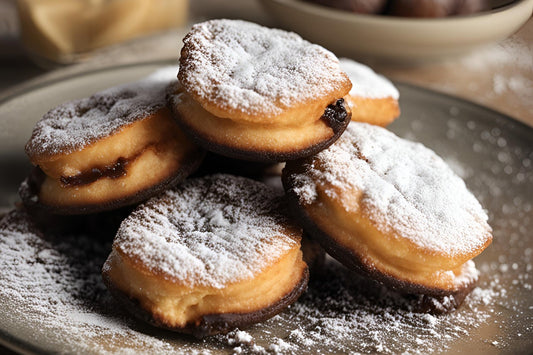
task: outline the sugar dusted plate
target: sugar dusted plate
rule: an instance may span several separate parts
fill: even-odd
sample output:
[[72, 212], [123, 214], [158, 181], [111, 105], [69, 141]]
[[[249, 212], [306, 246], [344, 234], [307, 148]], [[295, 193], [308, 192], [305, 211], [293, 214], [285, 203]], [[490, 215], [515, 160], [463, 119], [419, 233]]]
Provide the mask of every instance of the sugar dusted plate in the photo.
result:
[[[17, 243], [0, 236], [0, 343], [27, 353], [114, 353], [118, 352], [163, 353], [203, 352], [216, 354], [237, 352], [278, 353], [377, 353], [418, 353], [467, 352], [473, 354], [508, 354], [527, 353], [532, 347], [533, 301], [531, 297], [533, 260], [533, 239], [530, 232], [533, 228], [533, 145], [533, 129], [491, 110], [454, 98], [411, 86], [398, 84], [402, 115], [390, 128], [401, 136], [423, 143], [441, 155], [466, 182], [488, 211], [494, 231], [494, 243], [475, 261], [482, 274], [478, 286], [457, 312], [442, 317], [409, 313], [410, 300], [369, 284], [331, 261], [312, 279], [307, 293], [293, 306], [273, 319], [245, 330], [201, 341], [150, 327], [136, 321], [120, 308], [108, 294], [100, 279], [100, 269], [109, 251], [111, 241], [81, 237], [42, 241], [27, 235], [20, 236]], [[18, 185], [30, 168], [22, 149], [35, 122], [50, 108], [64, 101], [82, 97], [104, 88], [137, 79], [166, 64], [149, 63], [111, 68], [68, 76], [52, 81], [36, 82], [0, 97], [0, 205], [5, 212], [18, 200], [16, 192]]]

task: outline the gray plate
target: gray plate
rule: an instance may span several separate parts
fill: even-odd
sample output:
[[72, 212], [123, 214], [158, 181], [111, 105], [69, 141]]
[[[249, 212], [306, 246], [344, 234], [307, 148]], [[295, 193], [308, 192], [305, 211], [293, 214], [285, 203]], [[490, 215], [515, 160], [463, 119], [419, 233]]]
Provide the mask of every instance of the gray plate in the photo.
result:
[[[321, 352], [340, 353], [358, 352], [367, 353], [415, 353], [468, 352], [472, 354], [506, 354], [529, 353], [533, 347], [532, 257], [533, 253], [533, 129], [491, 110], [460, 100], [415, 87], [400, 84], [402, 116], [390, 128], [401, 136], [424, 143], [443, 157], [466, 182], [488, 211], [494, 231], [494, 242], [476, 261], [481, 277], [478, 287], [467, 299], [461, 309], [451, 315], [439, 316], [420, 315], [409, 312], [410, 300], [371, 284], [330, 261], [312, 280], [308, 292], [291, 308], [270, 320], [239, 333], [215, 337], [201, 341], [152, 328], [134, 320], [117, 306], [101, 285], [99, 270], [109, 251], [109, 243], [81, 238], [66, 238], [60, 243], [48, 245], [57, 253], [78, 260], [58, 267], [80, 277], [75, 281], [88, 290], [84, 297], [63, 289], [62, 302], [75, 304], [75, 312], [59, 315], [52, 302], [48, 309], [35, 308], [36, 300], [17, 297], [5, 292], [9, 278], [0, 274], [0, 340], [8, 346], [29, 352], [72, 352], [76, 353], [137, 352], [260, 352], [307, 353]], [[160, 67], [162, 63], [150, 63], [95, 71], [26, 87], [0, 99], [0, 205], [5, 211], [17, 201], [17, 186], [31, 168], [22, 150], [34, 123], [50, 108], [64, 101], [86, 96], [98, 90], [139, 78]], [[22, 271], [18, 283], [24, 288], [29, 286]], [[14, 261], [0, 255], [0, 264]], [[42, 292], [35, 292], [35, 297], [43, 297]], [[62, 275], [51, 275], [52, 280]]]

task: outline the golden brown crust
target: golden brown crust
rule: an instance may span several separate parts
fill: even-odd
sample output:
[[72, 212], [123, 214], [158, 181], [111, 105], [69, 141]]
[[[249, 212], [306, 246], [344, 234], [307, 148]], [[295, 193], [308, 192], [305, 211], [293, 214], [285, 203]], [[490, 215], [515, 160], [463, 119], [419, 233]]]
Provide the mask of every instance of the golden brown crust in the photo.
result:
[[337, 58], [330, 52], [319, 46], [310, 43], [293, 33], [264, 27], [244, 21], [220, 19], [208, 21], [194, 25], [183, 41], [178, 78], [188, 94], [206, 110], [214, 116], [244, 123], [292, 125], [317, 120], [326, 106], [349, 92], [351, 85], [349, 78], [340, 68]]
[[287, 179], [287, 175], [284, 171], [283, 179], [287, 194], [289, 203], [293, 207], [291, 209], [302, 225], [305, 231], [311, 235], [315, 240], [319, 242], [326, 252], [344, 265], [353, 270], [364, 274], [398, 291], [409, 294], [421, 294], [436, 297], [441, 297], [453, 295], [463, 295], [462, 300], [467, 295], [467, 290], [471, 290], [478, 279], [472, 279], [471, 282], [463, 284], [458, 288], [454, 289], [446, 289], [434, 287], [430, 287], [423, 284], [412, 282], [406, 279], [401, 279], [386, 273], [376, 268], [369, 259], [365, 259], [364, 256], [358, 254], [338, 242], [322, 229], [300, 204], [299, 199], [290, 188]]
[[179, 82], [166, 98], [183, 128], [198, 144], [215, 153], [244, 160], [269, 162], [290, 160], [314, 154], [330, 145], [342, 134], [349, 120], [348, 110], [341, 101], [350, 90], [352, 85], [347, 75], [342, 71], [338, 60], [333, 54], [321, 47], [310, 43], [293, 33], [268, 28], [238, 20], [211, 20], [194, 26], [184, 39], [180, 59]]
[[345, 105], [343, 99], [337, 100], [332, 104], [323, 109], [320, 119], [307, 125], [269, 125], [241, 123], [215, 116], [206, 111], [185, 92], [178, 83], [167, 97], [170, 106], [178, 122], [184, 131], [199, 145], [208, 150], [228, 157], [250, 161], [267, 162], [275, 162], [291, 160], [312, 155], [326, 148], [335, 142], [345, 130], [351, 118], [351, 112]]
[[[331, 148], [312, 157], [287, 163], [282, 175], [283, 184], [293, 208], [306, 231], [318, 240], [328, 253], [350, 268], [360, 271], [402, 292], [435, 296], [459, 296], [477, 280], [478, 273], [471, 259], [480, 253], [491, 243], [492, 237], [486, 214], [477, 200], [466, 188], [462, 180], [453, 173], [446, 164], [431, 151], [421, 145], [402, 140], [382, 128], [362, 123], [351, 123], [347, 133]], [[449, 190], [454, 190], [455, 196], [449, 196]]]
[[21, 187], [20, 194], [25, 204], [31, 208], [44, 209], [50, 213], [63, 214], [78, 214], [93, 213], [113, 209], [140, 202], [182, 181], [198, 167], [205, 154], [203, 150], [189, 141], [174, 121], [169, 110], [165, 106], [143, 120], [139, 120], [113, 135], [104, 138], [91, 144], [79, 151], [57, 155], [52, 158], [33, 162], [39, 165]]
[[148, 311], [141, 306], [139, 301], [117, 288], [105, 273], [103, 273], [103, 280], [107, 287], [120, 304], [136, 317], [156, 327], [192, 335], [198, 338], [203, 338], [210, 335], [223, 334], [228, 332], [236, 328], [242, 329], [253, 324], [264, 321], [283, 311], [286, 307], [295, 302], [306, 289], [309, 277], [309, 270], [305, 268], [301, 278], [297, 285], [289, 292], [276, 302], [264, 308], [251, 312], [235, 313], [207, 314], [202, 316], [194, 323], [190, 323], [184, 326], [170, 326], [165, 322], [154, 316], [153, 312]]
[[110, 200], [106, 202], [100, 202], [93, 204], [49, 205], [51, 204], [42, 203], [39, 199], [40, 190], [46, 176], [39, 167], [35, 167], [19, 188], [19, 194], [25, 206], [30, 210], [50, 214], [72, 215], [83, 214], [91, 214], [106, 211], [114, 210], [119, 208], [136, 204], [149, 198], [179, 183], [196, 170], [200, 164], [205, 153], [199, 150], [196, 154], [190, 156], [188, 160], [182, 164], [181, 169], [168, 178], [146, 189], [140, 190], [133, 194], [117, 199]]
[[392, 123], [397, 118], [400, 116], [400, 110], [398, 100], [391, 97], [385, 98], [366, 98], [349, 95], [347, 95], [346, 100], [347, 104], [350, 106], [352, 113], [352, 121], [363, 122], [384, 127]]
[[212, 328], [209, 332], [213, 333], [230, 329], [222, 328], [223, 322], [229, 322], [228, 327], [243, 326], [272, 315], [297, 297], [307, 281], [307, 267], [300, 248], [302, 230], [286, 216], [285, 203], [281, 193], [257, 181], [229, 175], [214, 175], [189, 180], [138, 207], [122, 224], [115, 238], [111, 252], [102, 271], [109, 285], [136, 300], [141, 308], [150, 315], [152, 322], [177, 331], [201, 334], [206, 332], [205, 327]]

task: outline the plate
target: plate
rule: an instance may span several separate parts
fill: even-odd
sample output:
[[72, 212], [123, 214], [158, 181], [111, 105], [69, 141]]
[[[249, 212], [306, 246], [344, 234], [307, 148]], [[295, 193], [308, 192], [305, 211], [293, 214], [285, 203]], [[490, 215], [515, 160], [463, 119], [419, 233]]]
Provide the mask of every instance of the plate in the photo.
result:
[[[459, 310], [449, 315], [437, 316], [412, 313], [408, 310], [412, 301], [369, 283], [328, 259], [323, 269], [312, 277], [308, 291], [300, 300], [278, 316], [245, 330], [201, 340], [153, 328], [133, 319], [119, 307], [107, 292], [100, 279], [100, 269], [110, 249], [111, 240], [96, 240], [84, 236], [45, 240], [21, 236], [17, 243], [0, 239], [0, 270], [0, 342], [12, 348], [29, 353], [211, 353], [216, 354], [245, 352], [268, 353], [422, 353], [463, 352], [473, 354], [525, 354], [533, 348], [533, 302], [532, 298], [533, 238], [533, 173], [533, 129], [496, 112], [468, 102], [409, 85], [398, 84], [402, 116], [390, 128], [401, 136], [423, 143], [440, 154], [461, 177], [486, 208], [494, 231], [494, 243], [475, 260], [481, 272], [480, 282]], [[0, 99], [0, 172], [0, 205], [6, 210], [17, 201], [16, 192], [18, 185], [30, 168], [22, 150], [34, 123], [50, 108], [64, 101], [83, 97], [103, 88], [137, 79], [160, 67], [165, 63], [147, 63], [88, 72], [27, 86]]]
[[464, 54], [483, 46], [503, 40], [518, 30], [531, 16], [533, 9], [533, 0], [522, 0], [514, 1], [510, 4], [477, 14], [434, 19], [408, 18], [374, 15], [355, 14], [318, 5], [299, 0], [260, 0], [264, 6], [285, 28], [298, 33], [311, 42], [317, 43], [333, 51], [338, 55], [362, 59], [376, 59], [400, 62], [427, 61]]

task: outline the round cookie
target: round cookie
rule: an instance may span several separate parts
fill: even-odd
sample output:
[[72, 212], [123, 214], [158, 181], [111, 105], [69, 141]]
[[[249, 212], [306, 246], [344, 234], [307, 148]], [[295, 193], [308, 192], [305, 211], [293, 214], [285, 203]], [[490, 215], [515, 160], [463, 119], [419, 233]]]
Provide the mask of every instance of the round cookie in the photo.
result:
[[208, 335], [227, 332], [236, 327], [243, 327], [270, 318], [295, 301], [307, 286], [308, 270], [300, 249], [302, 231], [286, 217], [281, 194], [259, 182], [245, 178], [228, 175], [214, 175], [189, 180], [138, 207], [122, 224], [115, 238], [112, 251], [103, 268], [104, 281], [113, 294], [137, 316], [157, 326], [201, 337]]
[[480, 253], [490, 244], [492, 237], [486, 214], [477, 200], [467, 189], [463, 181], [433, 152], [422, 145], [402, 139], [383, 128], [363, 123], [352, 122], [341, 138], [329, 148], [313, 157], [288, 163], [283, 172], [283, 182], [293, 207], [297, 211], [306, 231], [318, 240], [328, 253], [350, 268], [365, 272], [378, 280], [403, 292], [435, 296], [454, 295], [461, 296], [471, 288], [478, 274], [471, 259]]
[[21, 197], [28, 207], [44, 209], [51, 213], [66, 214], [81, 214], [113, 209], [142, 201], [183, 180], [200, 164], [204, 152], [187, 138], [176, 123], [166, 104], [165, 93], [171, 82], [176, 81], [177, 67], [167, 67], [139, 81], [119, 86], [97, 93], [90, 97], [62, 104], [46, 113], [36, 125], [25, 149], [31, 161], [37, 168], [21, 187]]
[[351, 84], [345, 73], [340, 69], [338, 60], [332, 53], [317, 45], [311, 44], [295, 34], [238, 20], [211, 20], [194, 26], [185, 38], [180, 60], [179, 82], [168, 95], [169, 103], [183, 128], [203, 147], [216, 153], [235, 158], [254, 161], [283, 161], [311, 155], [327, 147], [341, 135], [350, 120], [350, 112], [344, 104], [343, 98], [350, 90]]
[[393, 122], [400, 114], [398, 99], [399, 99], [399, 92], [395, 86], [385, 77], [376, 73], [367, 66], [349, 59], [341, 58], [340, 61], [341, 68], [346, 72], [352, 82], [352, 87], [349, 93], [345, 98], [347, 104], [350, 106], [352, 114], [352, 121], [364, 122], [381, 126], [385, 126]]

